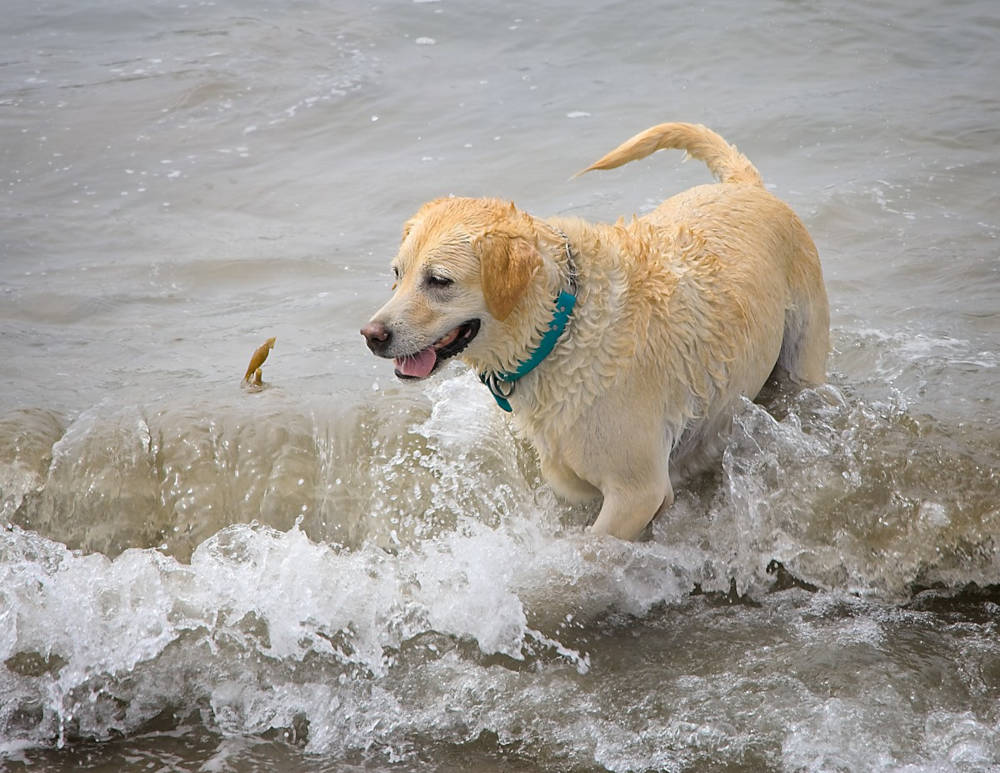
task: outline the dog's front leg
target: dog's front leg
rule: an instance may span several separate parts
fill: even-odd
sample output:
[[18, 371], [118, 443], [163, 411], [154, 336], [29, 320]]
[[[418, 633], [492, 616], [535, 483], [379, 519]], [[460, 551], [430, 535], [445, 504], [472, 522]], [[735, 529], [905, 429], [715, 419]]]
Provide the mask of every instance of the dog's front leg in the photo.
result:
[[548, 456], [541, 459], [541, 469], [544, 478], [561, 497], [573, 503], [580, 503], [592, 501], [601, 494], [600, 490], [581, 478], [568, 466], [560, 459]]
[[628, 480], [606, 486], [602, 489], [604, 499], [598, 517], [590, 528], [591, 533], [606, 534], [625, 540], [635, 540], [660, 510], [670, 506], [675, 498], [666, 468], [661, 476], [652, 476], [644, 481]]

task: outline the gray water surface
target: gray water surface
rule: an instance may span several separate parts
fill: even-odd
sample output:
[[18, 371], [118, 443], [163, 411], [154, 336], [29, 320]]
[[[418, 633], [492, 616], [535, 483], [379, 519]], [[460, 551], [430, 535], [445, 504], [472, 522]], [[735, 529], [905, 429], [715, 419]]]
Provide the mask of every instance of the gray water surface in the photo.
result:
[[[994, 2], [748, 3], [422, 2], [7, 0], [0, 38], [0, 522], [0, 766], [54, 770], [352, 770], [983, 771], [1000, 769], [1000, 426], [1000, 11]], [[404, 221], [427, 199], [446, 194], [507, 196], [532, 213], [609, 220], [647, 211], [670, 194], [710, 179], [703, 166], [667, 152], [611, 172], [568, 178], [637, 131], [668, 119], [706, 123], [742, 149], [808, 226], [820, 250], [833, 311], [829, 384], [798, 394], [771, 393], [743, 406], [719, 469], [691, 483], [641, 544], [587, 537], [594, 507], [567, 507], [541, 482], [537, 462], [475, 377], [455, 364], [426, 384], [402, 384], [366, 350], [356, 330], [389, 294], [389, 265]], [[257, 394], [239, 388], [249, 355], [268, 337], [278, 337]]]

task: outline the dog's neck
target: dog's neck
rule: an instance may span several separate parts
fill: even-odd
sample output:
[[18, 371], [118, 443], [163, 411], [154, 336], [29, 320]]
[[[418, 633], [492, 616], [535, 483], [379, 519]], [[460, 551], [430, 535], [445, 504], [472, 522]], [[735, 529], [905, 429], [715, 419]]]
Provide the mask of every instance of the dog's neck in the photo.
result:
[[575, 252], [569, 237], [559, 228], [545, 224], [545, 229], [555, 235], [550, 244], [544, 245], [543, 263], [536, 282], [523, 300], [518, 319], [514, 320], [516, 329], [533, 331], [528, 340], [519, 342], [514, 351], [495, 364], [470, 363], [479, 373], [481, 380], [490, 390], [500, 407], [507, 411], [512, 410], [508, 399], [515, 390], [517, 382], [540, 366], [558, 345], [570, 324], [578, 293], [578, 277]]
[[569, 323], [577, 298], [577, 272], [572, 247], [569, 239], [563, 232], [559, 231], [564, 243], [565, 259], [563, 268], [564, 286], [555, 299], [551, 320], [538, 343], [526, 358], [521, 360], [513, 370], [503, 371], [486, 370], [480, 373], [481, 380], [489, 389], [499, 406], [507, 412], [513, 412], [509, 399], [515, 391], [517, 382], [537, 368], [548, 356], [558, 343]]

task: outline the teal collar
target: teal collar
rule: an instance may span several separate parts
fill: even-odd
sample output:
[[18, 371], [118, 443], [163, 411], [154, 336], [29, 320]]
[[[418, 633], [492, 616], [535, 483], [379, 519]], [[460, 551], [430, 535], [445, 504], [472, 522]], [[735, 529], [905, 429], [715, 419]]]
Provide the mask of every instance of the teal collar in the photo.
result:
[[510, 372], [487, 371], [479, 374], [482, 382], [490, 391], [500, 408], [507, 412], [513, 412], [509, 400], [515, 389], [516, 382], [538, 367], [553, 350], [563, 333], [570, 319], [577, 300], [576, 271], [568, 238], [564, 234], [568, 273], [568, 288], [561, 291], [555, 300], [555, 312], [537, 348], [532, 351], [526, 360], [522, 361], [514, 371]]

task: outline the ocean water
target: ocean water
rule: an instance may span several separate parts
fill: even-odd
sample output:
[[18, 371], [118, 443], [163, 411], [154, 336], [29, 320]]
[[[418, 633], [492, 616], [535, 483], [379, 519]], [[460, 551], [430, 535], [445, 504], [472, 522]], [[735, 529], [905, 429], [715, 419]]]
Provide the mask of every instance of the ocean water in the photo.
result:
[[[984, 771], [1000, 769], [1000, 45], [1000, 11], [994, 2], [700, 3], [477, 2], [6, 0], [0, 35], [0, 741], [0, 767], [11, 770], [330, 771]], [[702, 166], [666, 152], [608, 173], [569, 177], [637, 131], [668, 119], [707, 123], [741, 148], [808, 226], [820, 250], [833, 311], [829, 384], [794, 395], [773, 390], [742, 407], [719, 468], [686, 486], [646, 541], [630, 544], [584, 534], [596, 508], [566, 506], [542, 483], [536, 459], [473, 376], [454, 363], [428, 383], [402, 384], [366, 350], [357, 329], [389, 294], [389, 266], [403, 222], [424, 200], [446, 194], [507, 196], [532, 213], [606, 220], [649, 210], [668, 195], [710, 178]], [[239, 387], [250, 354], [268, 337], [277, 337], [257, 393]]]

